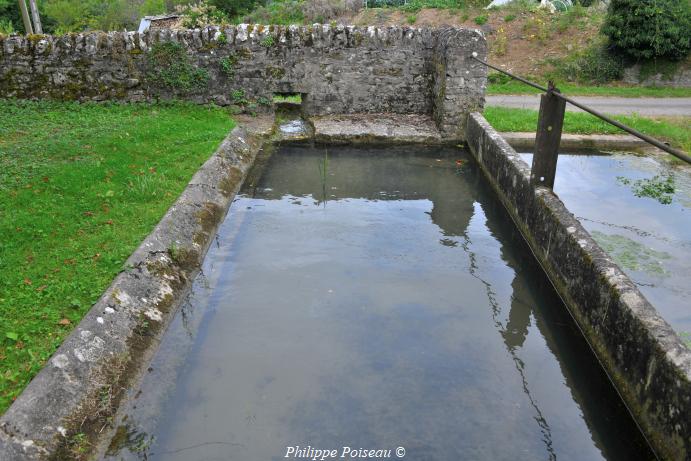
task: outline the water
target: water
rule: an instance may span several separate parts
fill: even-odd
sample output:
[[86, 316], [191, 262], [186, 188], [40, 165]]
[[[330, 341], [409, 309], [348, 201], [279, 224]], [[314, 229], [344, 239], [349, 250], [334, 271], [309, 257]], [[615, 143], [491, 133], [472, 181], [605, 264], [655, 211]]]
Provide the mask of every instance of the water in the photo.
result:
[[[683, 338], [691, 345], [691, 307], [688, 301], [691, 297], [691, 170], [687, 165], [671, 165], [652, 157], [621, 153], [610, 155], [559, 155], [554, 191], [567, 207], [636, 284], [644, 295]], [[657, 198], [636, 196], [635, 181], [655, 178], [673, 177], [674, 193]], [[530, 164], [532, 160], [532, 154], [522, 154], [523, 159]]]
[[608, 460], [651, 459], [650, 452], [542, 273], [468, 157], [462, 150], [407, 148], [372, 149], [330, 148], [327, 157], [323, 148], [283, 147], [264, 163], [263, 172], [254, 171], [219, 232], [218, 242], [209, 252], [190, 299], [174, 320], [140, 388], [134, 390], [106, 459], [191, 460], [280, 460], [293, 446], [337, 449], [340, 456], [344, 447], [392, 450], [403, 447], [409, 460]]

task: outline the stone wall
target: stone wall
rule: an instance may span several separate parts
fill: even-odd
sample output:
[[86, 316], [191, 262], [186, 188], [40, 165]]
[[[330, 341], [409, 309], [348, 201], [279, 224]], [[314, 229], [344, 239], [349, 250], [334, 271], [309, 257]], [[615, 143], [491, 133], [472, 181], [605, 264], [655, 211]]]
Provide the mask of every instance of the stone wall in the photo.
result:
[[645, 86], [653, 86], [672, 87], [691, 88], [691, 58], [687, 58], [684, 62], [680, 63], [676, 69], [667, 74], [664, 72], [655, 72], [647, 76], [642, 75], [642, 67], [639, 63], [625, 69], [622, 81], [627, 83]]
[[465, 118], [470, 111], [483, 108], [487, 68], [469, 59], [472, 51], [486, 57], [486, 42], [480, 31], [465, 29], [431, 29], [403, 27], [365, 27], [316, 25], [310, 26], [275, 26], [245, 25], [223, 28], [213, 27], [191, 30], [156, 30], [142, 34], [125, 32], [70, 34], [58, 37], [33, 35], [0, 38], [0, 96], [35, 99], [148, 101], [158, 99], [182, 98], [201, 103], [231, 104], [239, 102], [259, 110], [270, 101], [273, 93], [303, 93], [303, 109], [307, 115], [343, 113], [400, 113], [432, 115], [447, 137], [462, 137]]

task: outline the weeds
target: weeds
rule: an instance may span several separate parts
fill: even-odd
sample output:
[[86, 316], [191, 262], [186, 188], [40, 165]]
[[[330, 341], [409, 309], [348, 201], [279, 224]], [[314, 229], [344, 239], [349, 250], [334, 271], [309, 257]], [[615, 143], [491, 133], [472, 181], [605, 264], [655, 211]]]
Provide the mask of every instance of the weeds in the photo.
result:
[[652, 198], [662, 204], [671, 204], [675, 190], [675, 183], [673, 175], [670, 174], [666, 176], [657, 175], [652, 178], [632, 181], [630, 179], [620, 176], [617, 177], [617, 181], [621, 184], [626, 185], [630, 185], [635, 196]]
[[625, 66], [624, 60], [619, 56], [613, 55], [601, 44], [596, 44], [586, 49], [573, 54], [565, 58], [546, 60], [555, 68], [549, 77], [556, 79], [562, 78], [568, 81], [587, 83], [605, 83], [622, 78]]
[[487, 23], [489, 18], [487, 14], [483, 14], [474, 18], [474, 22], [478, 25], [483, 25]]
[[268, 49], [269, 48], [273, 47], [276, 43], [275, 38], [273, 35], [268, 35], [260, 41], [260, 46], [261, 46]]
[[493, 50], [498, 56], [502, 56], [506, 54], [507, 50], [508, 43], [508, 39], [504, 28], [500, 27], [497, 32], [492, 45], [493, 46]]
[[235, 73], [235, 67], [238, 61], [237, 57], [233, 55], [222, 58], [220, 61], [221, 72], [228, 77], [233, 77]]
[[193, 65], [183, 47], [179, 44], [170, 42], [154, 44], [148, 52], [149, 67], [147, 78], [150, 82], [157, 86], [182, 93], [189, 93], [201, 88], [207, 84], [209, 77], [208, 73], [205, 69], [199, 68]]

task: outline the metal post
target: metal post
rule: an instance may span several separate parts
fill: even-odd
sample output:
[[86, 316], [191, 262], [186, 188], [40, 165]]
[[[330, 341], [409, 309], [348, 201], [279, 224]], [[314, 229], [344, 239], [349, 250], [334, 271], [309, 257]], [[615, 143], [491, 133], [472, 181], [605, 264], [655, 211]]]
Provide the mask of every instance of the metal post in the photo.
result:
[[564, 119], [566, 102], [553, 94], [560, 92], [554, 86], [552, 82], [548, 82], [548, 93], [541, 95], [541, 100], [534, 153], [531, 172], [531, 183], [536, 186], [544, 186], [551, 189], [554, 185], [558, 155]]
[[31, 23], [26, 5], [25, 0], [18, 0], [19, 5], [25, 30], [25, 34], [33, 34], [33, 29]]
[[33, 20], [34, 32], [37, 34], [43, 34], [42, 28], [39, 11], [37, 7], [36, 0], [29, 0], [30, 10], [31, 12], [31, 16]]

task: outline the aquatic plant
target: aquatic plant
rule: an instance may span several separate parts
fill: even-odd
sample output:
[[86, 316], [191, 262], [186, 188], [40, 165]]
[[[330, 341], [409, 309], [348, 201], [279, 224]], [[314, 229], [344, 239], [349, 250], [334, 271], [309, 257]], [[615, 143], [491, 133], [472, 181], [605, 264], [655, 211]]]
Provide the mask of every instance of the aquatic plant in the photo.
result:
[[675, 190], [675, 182], [672, 173], [665, 176], [657, 175], [652, 178], [632, 181], [628, 178], [618, 175], [617, 180], [620, 184], [627, 185], [631, 185], [632, 190], [637, 197], [647, 197], [652, 198], [663, 204], [671, 204]]
[[325, 207], [327, 200], [327, 186], [326, 188], [328, 169], [328, 151], [329, 150], [325, 149], [324, 158], [319, 160], [318, 168], [319, 170], [320, 178], [322, 186], [322, 200]]
[[657, 251], [627, 237], [619, 234], [607, 234], [594, 230], [591, 234], [597, 242], [614, 260], [622, 269], [636, 271], [641, 271], [650, 275], [663, 276], [668, 274], [660, 261], [670, 259], [671, 255], [665, 252]]

